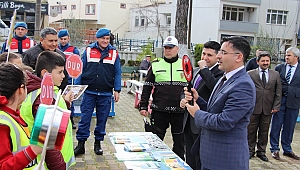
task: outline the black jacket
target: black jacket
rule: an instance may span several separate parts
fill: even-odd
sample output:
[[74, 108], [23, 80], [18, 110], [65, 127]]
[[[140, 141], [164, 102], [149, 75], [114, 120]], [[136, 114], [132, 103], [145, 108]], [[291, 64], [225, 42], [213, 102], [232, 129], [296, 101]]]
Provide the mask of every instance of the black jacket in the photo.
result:
[[[42, 47], [41, 43], [40, 43], [35, 46], [29, 49], [22, 54], [23, 58], [22, 61], [25, 65], [29, 66], [35, 70], [35, 68], [36, 62], [38, 57], [41, 52], [45, 51], [46, 50]], [[60, 89], [64, 90], [68, 83], [68, 74], [66, 70], [66, 69], [64, 70], [65, 78], [64, 77], [63, 81], [59, 87]], [[66, 59], [66, 57], [63, 52], [58, 49], [54, 50]]]
[[[153, 99], [151, 106], [151, 109], [164, 112], [173, 113], [184, 113], [184, 109], [180, 108], [181, 93], [184, 87], [187, 86], [187, 82], [185, 82], [173, 81], [172, 79], [164, 82], [155, 82], [155, 75], [153, 72], [152, 67], [157, 62], [156, 60], [152, 62], [152, 66], [150, 67], [148, 71], [147, 77], [146, 77], [142, 92], [140, 104], [140, 110], [148, 110], [149, 98], [151, 94], [153, 88], [154, 86], [154, 90], [152, 95]], [[165, 70], [157, 70], [157, 72], [166, 72], [164, 71], [168, 69], [168, 70], [172, 68], [174, 63], [179, 59], [178, 56], [171, 59], [164, 58], [160, 60], [165, 60], [165, 62], [169, 64], [170, 67], [166, 67]], [[176, 71], [181, 72], [183, 77], [183, 70], [181, 66], [180, 68], [176, 68]]]
[[255, 57], [251, 59], [246, 63], [246, 71], [249, 71], [255, 69], [259, 67], [256, 60], [258, 59]]
[[[199, 85], [197, 89], [196, 89], [200, 97], [202, 97], [205, 101], [209, 101], [208, 100], [212, 92], [215, 85], [218, 81], [224, 74], [224, 71], [223, 71], [218, 68], [218, 65], [216, 65], [210, 70], [207, 68], [201, 69], [203, 70], [197, 70], [199, 71], [195, 72], [196, 74], [194, 78], [196, 78], [199, 73], [202, 78], [202, 80]], [[195, 81], [194, 79], [193, 82]]]

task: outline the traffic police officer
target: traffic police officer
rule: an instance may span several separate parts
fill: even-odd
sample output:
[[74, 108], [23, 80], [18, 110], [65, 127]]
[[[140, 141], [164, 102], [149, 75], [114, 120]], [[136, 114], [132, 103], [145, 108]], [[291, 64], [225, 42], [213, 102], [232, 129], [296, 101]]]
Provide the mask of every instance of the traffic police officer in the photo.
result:
[[178, 56], [178, 42], [176, 38], [172, 36], [170, 36], [165, 39], [163, 44], [164, 48], [164, 57], [159, 60], [153, 61], [151, 66], [148, 71], [143, 88], [140, 104], [140, 114], [144, 116], [148, 116], [148, 109], [149, 99], [151, 92], [154, 86], [154, 91], [152, 95], [153, 99], [151, 106], [152, 110], [151, 117], [151, 123], [153, 126], [153, 133], [158, 134], [156, 135], [163, 141], [166, 131], [171, 123], [171, 131], [173, 139], [173, 150], [178, 156], [184, 160], [184, 135], [182, 131], [183, 125], [183, 121], [184, 111], [179, 105], [181, 98], [181, 93], [184, 86], [187, 86], [187, 82], [184, 76], [182, 66], [182, 60]]

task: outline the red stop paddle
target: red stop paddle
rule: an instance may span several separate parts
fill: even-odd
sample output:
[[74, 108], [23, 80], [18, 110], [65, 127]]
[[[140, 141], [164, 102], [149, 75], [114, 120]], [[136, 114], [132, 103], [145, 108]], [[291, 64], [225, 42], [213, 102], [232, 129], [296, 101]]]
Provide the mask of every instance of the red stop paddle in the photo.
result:
[[[193, 94], [191, 90], [192, 86], [191, 82], [193, 77], [193, 68], [190, 60], [188, 56], [186, 55], [184, 55], [182, 59], [182, 66], [184, 74], [185, 77], [188, 82], [188, 90], [191, 94], [193, 98]], [[192, 105], [194, 104], [193, 99], [190, 102], [189, 100], [189, 104]]]

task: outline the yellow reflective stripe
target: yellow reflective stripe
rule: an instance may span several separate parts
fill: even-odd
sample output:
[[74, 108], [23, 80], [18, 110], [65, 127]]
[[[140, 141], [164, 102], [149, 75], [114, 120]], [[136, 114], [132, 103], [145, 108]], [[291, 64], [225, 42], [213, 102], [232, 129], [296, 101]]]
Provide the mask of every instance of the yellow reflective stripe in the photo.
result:
[[[13, 145], [13, 154], [15, 154], [23, 149], [27, 147], [28, 146], [24, 147], [21, 147], [20, 133], [19, 130], [16, 125], [15, 122], [12, 121], [11, 118], [10, 118], [7, 116], [3, 114], [2, 114], [0, 119], [7, 121], [12, 127], [14, 131], [15, 135], [16, 138], [14, 140], [12, 137], [13, 142], [12, 140]], [[18, 148], [14, 148], [15, 146]], [[6, 125], [8, 125], [7, 123]]]
[[66, 163], [66, 167], [67, 169], [71, 166], [76, 163], [75, 156], [73, 155], [70, 160]]
[[[38, 89], [33, 91], [29, 94], [31, 94], [31, 104], [33, 104], [39, 94], [39, 90], [41, 89]], [[57, 98], [57, 95], [58, 94], [54, 93], [53, 96], [53, 97], [56, 101]], [[25, 103], [27, 99], [29, 97], [30, 97], [28, 94], [26, 98], [24, 101]]]
[[31, 104], [33, 104], [36, 99], [36, 98], [38, 94], [38, 91], [41, 89], [38, 89], [31, 92]]

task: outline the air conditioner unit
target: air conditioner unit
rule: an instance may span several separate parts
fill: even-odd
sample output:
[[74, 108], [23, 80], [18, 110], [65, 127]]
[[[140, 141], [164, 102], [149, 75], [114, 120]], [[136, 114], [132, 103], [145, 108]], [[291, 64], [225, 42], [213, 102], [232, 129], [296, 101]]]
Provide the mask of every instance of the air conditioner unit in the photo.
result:
[[253, 12], [254, 10], [254, 8], [252, 7], [247, 7], [247, 12]]

